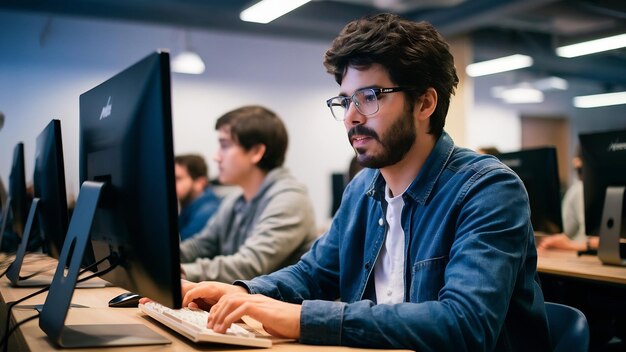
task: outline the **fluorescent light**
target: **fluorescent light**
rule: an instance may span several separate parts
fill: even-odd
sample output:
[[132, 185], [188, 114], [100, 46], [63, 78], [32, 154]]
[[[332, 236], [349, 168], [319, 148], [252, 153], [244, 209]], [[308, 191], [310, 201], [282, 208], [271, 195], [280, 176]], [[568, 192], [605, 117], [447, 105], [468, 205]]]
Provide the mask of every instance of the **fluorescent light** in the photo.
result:
[[205, 65], [203, 61], [200, 56], [196, 53], [192, 51], [183, 51], [171, 60], [171, 67], [174, 72], [190, 74], [202, 74], [205, 70]]
[[474, 77], [486, 75], [508, 71], [528, 67], [533, 64], [533, 60], [531, 57], [524, 55], [517, 54], [500, 58], [471, 64], [466, 67], [466, 72], [470, 77]]
[[266, 24], [283, 15], [309, 2], [311, 0], [263, 0], [248, 8], [240, 13], [240, 19], [244, 21]]
[[567, 80], [557, 77], [553, 76], [538, 80], [532, 83], [532, 86], [542, 91], [557, 90], [568, 90], [568, 84]]
[[500, 96], [504, 102], [511, 104], [532, 103], [540, 103], [544, 101], [544, 96], [543, 92], [537, 89], [529, 87], [519, 87], [517, 88], [507, 89], [500, 92]]
[[626, 47], [626, 33], [619, 35], [588, 41], [570, 45], [559, 47], [556, 50], [557, 55], [568, 58], [591, 54], [604, 51], [612, 50], [624, 47]]
[[582, 96], [578, 96], [573, 98], [573, 103], [575, 107], [580, 108], [590, 108], [615, 105], [626, 104], [626, 91], [624, 92], [620, 92], [601, 94]]

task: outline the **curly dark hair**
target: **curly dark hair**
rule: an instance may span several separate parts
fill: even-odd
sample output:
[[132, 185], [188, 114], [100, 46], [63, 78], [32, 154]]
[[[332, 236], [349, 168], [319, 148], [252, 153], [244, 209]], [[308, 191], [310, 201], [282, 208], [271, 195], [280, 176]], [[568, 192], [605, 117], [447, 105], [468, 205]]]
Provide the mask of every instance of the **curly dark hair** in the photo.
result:
[[449, 46], [438, 31], [430, 23], [409, 21], [393, 14], [379, 14], [353, 21], [346, 25], [325, 54], [324, 64], [329, 74], [333, 74], [337, 83], [341, 83], [348, 67], [365, 70], [374, 64], [381, 64], [388, 72], [391, 80], [399, 86], [412, 87], [417, 90], [405, 93], [411, 108], [420, 96], [430, 87], [434, 88], [438, 96], [437, 106], [430, 119], [429, 133], [439, 137], [443, 131], [451, 97], [459, 81], [454, 65], [454, 60], [449, 50]]
[[245, 150], [249, 150], [255, 146], [261, 144], [265, 145], [266, 150], [262, 158], [257, 165], [262, 170], [269, 171], [275, 168], [283, 165], [288, 145], [288, 135], [285, 127], [281, 119], [272, 111], [264, 107], [256, 105], [242, 107], [228, 112], [219, 118], [216, 122], [215, 129], [218, 130], [222, 127], [227, 126], [230, 128], [230, 134], [234, 141], [241, 145]]

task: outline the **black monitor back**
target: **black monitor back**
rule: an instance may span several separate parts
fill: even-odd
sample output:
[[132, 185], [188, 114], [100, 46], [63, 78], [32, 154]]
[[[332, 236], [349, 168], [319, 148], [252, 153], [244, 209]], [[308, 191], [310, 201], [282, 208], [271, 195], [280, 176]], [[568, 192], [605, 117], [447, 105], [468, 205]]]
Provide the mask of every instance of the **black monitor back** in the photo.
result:
[[61, 122], [57, 120], [52, 120], [37, 137], [33, 180], [34, 192], [34, 197], [39, 198], [38, 213], [39, 229], [43, 244], [43, 251], [53, 257], [58, 259], [68, 228], [68, 214], [62, 141], [61, 130]]
[[9, 179], [8, 195], [6, 203], [3, 206], [0, 218], [0, 250], [7, 252], [12, 252], [16, 250], [23, 236], [30, 205], [30, 199], [27, 195], [25, 177], [24, 152], [24, 145], [20, 142], [14, 147], [13, 159]]
[[103, 277], [114, 284], [172, 307], [181, 307], [179, 250], [177, 227], [177, 203], [175, 189], [171, 111], [169, 53], [155, 53], [80, 96], [80, 183], [86, 180], [103, 182], [107, 185], [97, 209], [91, 233], [92, 243], [96, 261], [112, 253], [121, 259], [119, 267]]
[[[591, 235], [599, 235], [607, 187], [612, 186], [626, 186], [626, 130], [595, 133], [579, 135], [583, 164], [583, 179], [586, 234]], [[626, 226], [622, 226], [621, 237], [626, 238]], [[622, 224], [626, 224], [626, 220], [622, 211]]]
[[8, 193], [11, 200], [11, 210], [12, 216], [10, 217], [13, 231], [20, 239], [23, 235], [26, 219], [28, 215], [29, 202], [29, 198], [27, 194], [25, 176], [24, 148], [24, 144], [20, 142], [15, 146], [13, 156], [13, 161], [9, 179], [9, 188]]
[[333, 217], [339, 208], [341, 203], [342, 195], [343, 197], [343, 192], [347, 184], [346, 180], [347, 176], [342, 173], [331, 173], [331, 197], [332, 195], [331, 203], [330, 216]]
[[503, 153], [497, 156], [501, 161], [512, 169], [520, 178], [523, 182], [527, 191], [529, 199], [531, 211], [531, 220], [534, 230], [550, 234], [555, 233], [559, 233], [563, 231], [561, 211], [561, 202], [560, 185], [556, 150], [553, 146], [544, 148], [528, 149], [515, 152]]

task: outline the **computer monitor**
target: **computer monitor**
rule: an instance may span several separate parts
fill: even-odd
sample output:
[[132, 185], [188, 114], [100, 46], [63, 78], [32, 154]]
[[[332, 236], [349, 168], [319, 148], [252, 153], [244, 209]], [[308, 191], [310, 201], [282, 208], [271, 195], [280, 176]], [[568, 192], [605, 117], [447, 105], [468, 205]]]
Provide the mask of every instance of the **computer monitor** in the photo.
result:
[[552, 147], [527, 149], [514, 152], [502, 153], [497, 156], [501, 161], [515, 172], [523, 182], [528, 194], [531, 211], [531, 221], [535, 232], [548, 234], [561, 233], [563, 229], [561, 211], [561, 199], [556, 148]]
[[624, 190], [626, 186], [626, 130], [621, 130], [579, 135], [583, 164], [583, 181], [585, 212], [585, 223], [587, 235], [600, 235], [600, 242], [598, 253], [599, 258], [604, 264], [626, 265], [626, 261], [620, 250], [620, 238], [626, 238], [626, 224], [624, 198]]
[[333, 217], [339, 208], [340, 206], [344, 190], [347, 184], [347, 176], [342, 173], [331, 173], [331, 195], [332, 197], [331, 201], [330, 216]]
[[[40, 327], [53, 340], [64, 347], [110, 346], [114, 345], [162, 343], [169, 342], [143, 325], [104, 327], [97, 325], [64, 325], [78, 270], [78, 262], [87, 240], [91, 240], [96, 261], [108, 257], [114, 269], [102, 277], [107, 281], [172, 308], [180, 308], [182, 303], [180, 278], [179, 239], [177, 229], [177, 203], [175, 188], [171, 111], [169, 54], [164, 51], [152, 54], [108, 80], [80, 96], [80, 151], [79, 163], [81, 188], [60, 258], [58, 268], [40, 317]], [[68, 275], [63, 274], [62, 265], [69, 261]]]
[[[23, 278], [20, 274], [24, 257], [31, 243], [38, 247], [40, 246], [44, 252], [54, 258], [58, 259], [68, 227], [68, 211], [66, 197], [65, 177], [61, 133], [61, 124], [59, 120], [52, 120], [37, 137], [36, 142], [35, 162], [33, 182], [34, 196], [22, 238], [18, 247], [15, 258], [6, 275], [14, 286], [46, 286], [50, 284], [50, 278], [42, 279], [38, 278], [32, 279], [37, 273], [33, 273], [29, 276]], [[90, 255], [85, 256], [93, 262], [93, 257], [89, 247], [87, 251]]]
[[60, 253], [68, 227], [68, 208], [66, 192], [64, 162], [62, 145], [61, 124], [60, 120], [52, 120], [39, 135], [36, 140], [36, 147], [34, 173], [33, 177], [34, 197], [39, 199], [39, 207], [38, 216], [40, 236], [43, 240], [42, 246], [43, 251], [54, 258], [59, 258]]
[[[11, 252], [15, 250], [23, 234], [29, 206], [29, 200], [26, 189], [24, 154], [24, 144], [19, 142], [14, 149], [12, 165], [9, 180], [7, 201], [3, 210], [2, 221], [2, 225], [0, 229], [0, 241], [2, 250], [6, 252]], [[11, 224], [11, 234], [7, 232], [6, 224]], [[8, 237], [4, 235], [11, 235]]]

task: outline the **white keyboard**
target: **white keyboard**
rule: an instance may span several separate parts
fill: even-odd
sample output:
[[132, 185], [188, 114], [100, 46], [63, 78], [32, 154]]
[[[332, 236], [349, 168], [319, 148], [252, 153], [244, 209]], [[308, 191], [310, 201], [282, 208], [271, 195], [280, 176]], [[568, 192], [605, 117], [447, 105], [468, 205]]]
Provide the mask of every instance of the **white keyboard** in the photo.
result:
[[269, 338], [257, 337], [255, 334], [236, 324], [232, 324], [225, 334], [217, 333], [206, 327], [208, 319], [209, 313], [200, 309], [184, 308], [177, 310], [171, 309], [155, 302], [150, 302], [138, 305], [141, 311], [180, 334], [197, 343], [206, 342], [236, 345], [268, 348], [272, 346], [272, 342]]

